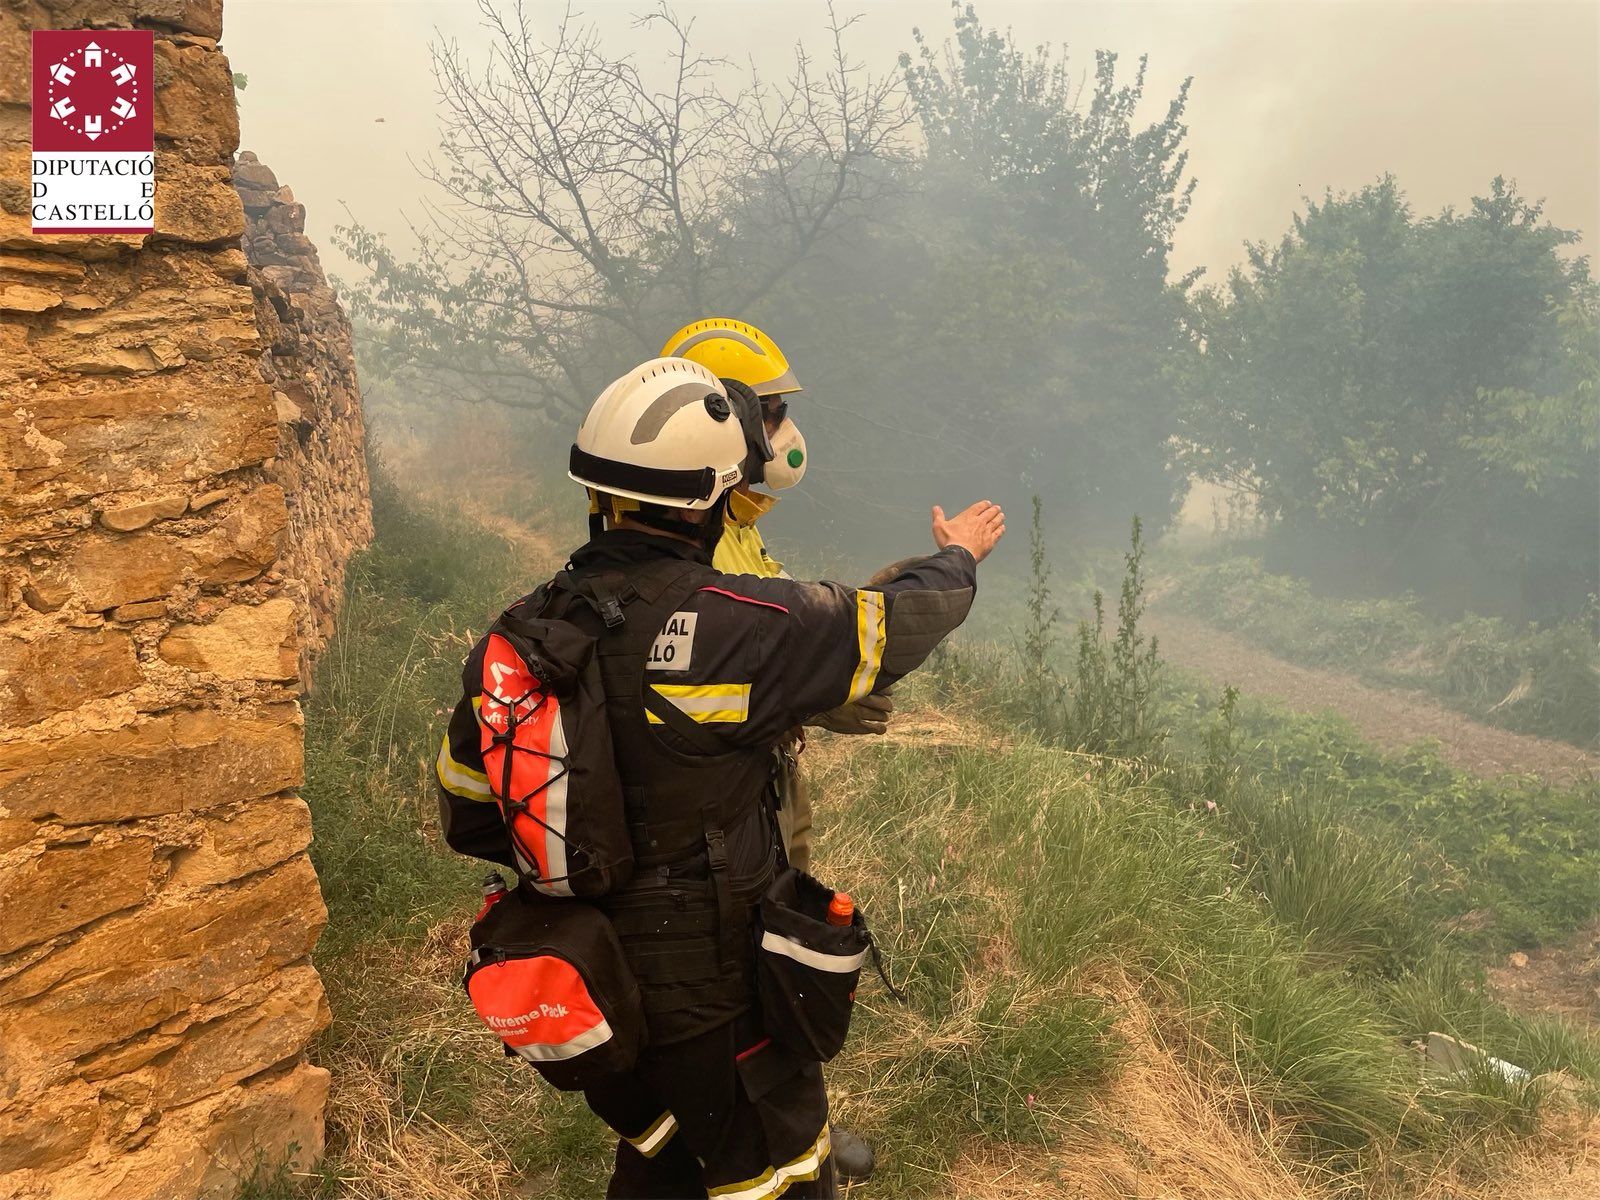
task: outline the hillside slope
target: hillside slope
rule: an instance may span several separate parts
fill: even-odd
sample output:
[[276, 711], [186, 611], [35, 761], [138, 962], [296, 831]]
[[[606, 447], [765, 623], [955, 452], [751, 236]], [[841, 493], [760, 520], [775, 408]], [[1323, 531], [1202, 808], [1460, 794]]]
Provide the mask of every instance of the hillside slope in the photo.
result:
[[[820, 874], [861, 898], [908, 1006], [864, 978], [851, 1043], [829, 1071], [840, 1119], [876, 1141], [883, 1167], [860, 1195], [879, 1197], [1330, 1197], [1575, 1197], [1600, 1188], [1595, 1131], [1587, 1116], [1486, 1076], [1424, 1084], [1408, 1040], [1446, 1026], [1522, 1064], [1600, 1078], [1600, 1053], [1563, 1027], [1515, 1018], [1483, 998], [1467, 975], [1426, 955], [1430, 931], [1410, 924], [1405, 860], [1368, 835], [1301, 819], [1280, 798], [1243, 792], [1213, 812], [1144, 764], [1104, 761], [1043, 744], [982, 711], [980, 690], [934, 671], [904, 687], [892, 736], [867, 740], [817, 736], [802, 759], [818, 794]], [[333, 1072], [329, 1163], [313, 1181], [265, 1173], [250, 1195], [422, 1200], [595, 1196], [610, 1163], [607, 1134], [582, 1108], [499, 1056], [462, 998], [457, 978], [480, 870], [439, 845], [429, 770], [463, 653], [492, 610], [558, 564], [554, 541], [503, 512], [427, 507], [380, 482], [377, 542], [352, 574], [345, 620], [323, 660], [308, 715], [308, 786], [331, 925], [318, 952], [335, 1015], [317, 1056]]]

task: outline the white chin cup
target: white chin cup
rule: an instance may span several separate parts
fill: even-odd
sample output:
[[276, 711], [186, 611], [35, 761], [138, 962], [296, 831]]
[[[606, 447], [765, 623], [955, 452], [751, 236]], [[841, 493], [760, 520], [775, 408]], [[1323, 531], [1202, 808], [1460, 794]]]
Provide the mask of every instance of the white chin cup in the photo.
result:
[[772, 490], [783, 490], [794, 486], [800, 482], [805, 473], [807, 462], [805, 439], [792, 420], [785, 417], [770, 439], [774, 457], [765, 466], [763, 483]]

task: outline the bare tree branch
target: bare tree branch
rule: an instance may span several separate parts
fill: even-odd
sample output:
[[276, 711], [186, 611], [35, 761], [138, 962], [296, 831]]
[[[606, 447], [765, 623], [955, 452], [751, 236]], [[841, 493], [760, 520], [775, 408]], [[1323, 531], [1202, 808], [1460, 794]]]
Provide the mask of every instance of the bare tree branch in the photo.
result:
[[406, 258], [356, 221], [340, 229], [340, 246], [368, 272], [350, 291], [354, 312], [384, 334], [384, 348], [444, 395], [481, 386], [484, 399], [563, 412], [581, 408], [616, 371], [657, 349], [667, 333], [688, 319], [755, 306], [803, 262], [845, 232], [888, 187], [912, 118], [897, 76], [874, 78], [846, 52], [850, 20], [828, 7], [829, 51], [823, 66], [798, 48], [792, 73], [778, 85], [734, 81], [726, 62], [696, 50], [692, 27], [661, 0], [635, 24], [660, 39], [665, 73], [604, 52], [598, 32], [566, 11], [543, 39], [524, 0], [478, 0], [492, 46], [482, 61], [471, 61], [455, 43], [437, 42], [432, 52], [442, 134], [437, 154], [420, 168], [431, 192], [411, 230], [417, 251]]

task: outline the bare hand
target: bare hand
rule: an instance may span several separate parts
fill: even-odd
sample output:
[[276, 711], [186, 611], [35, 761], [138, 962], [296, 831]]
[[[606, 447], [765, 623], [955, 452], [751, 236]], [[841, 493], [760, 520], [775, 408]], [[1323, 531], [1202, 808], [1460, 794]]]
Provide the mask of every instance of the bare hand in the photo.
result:
[[979, 563], [989, 554], [1005, 532], [1005, 517], [1003, 511], [996, 505], [986, 500], [975, 503], [948, 520], [941, 506], [934, 506], [932, 510], [932, 531], [936, 545], [941, 549], [954, 545], [966, 548]]
[[843, 705], [811, 719], [808, 724], [836, 733], [855, 735], [881, 735], [886, 732], [888, 719], [894, 708], [894, 701], [887, 694], [870, 694], [860, 700]]

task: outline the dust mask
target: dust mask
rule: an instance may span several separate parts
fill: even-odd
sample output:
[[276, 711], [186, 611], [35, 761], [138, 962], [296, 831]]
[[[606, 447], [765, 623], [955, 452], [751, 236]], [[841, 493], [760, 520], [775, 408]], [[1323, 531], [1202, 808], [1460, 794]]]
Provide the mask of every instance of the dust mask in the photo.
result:
[[806, 446], [804, 438], [792, 420], [785, 416], [775, 433], [769, 437], [774, 456], [765, 465], [763, 482], [769, 489], [780, 490], [796, 486], [805, 475], [806, 461]]

